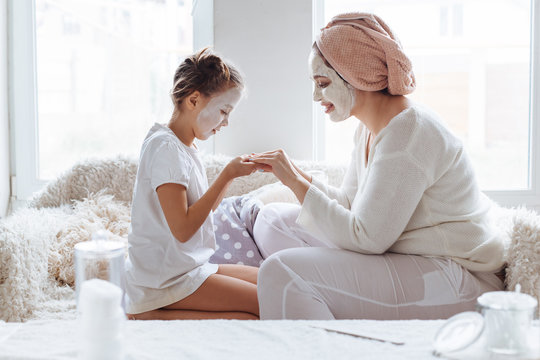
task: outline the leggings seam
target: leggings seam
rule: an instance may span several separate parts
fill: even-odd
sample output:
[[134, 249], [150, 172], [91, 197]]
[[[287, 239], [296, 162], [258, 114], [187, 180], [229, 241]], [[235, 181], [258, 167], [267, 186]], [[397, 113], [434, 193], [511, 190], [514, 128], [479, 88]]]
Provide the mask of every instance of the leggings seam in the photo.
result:
[[[311, 286], [316, 288], [320, 288], [332, 291], [346, 295], [351, 297], [369, 302], [375, 304], [383, 306], [392, 307], [397, 307], [415, 305], [419, 302], [406, 302], [394, 305], [367, 298], [356, 294], [347, 292], [334, 287], [332, 287], [325, 285], [309, 281], [303, 281]], [[476, 299], [476, 296], [470, 298], [462, 298], [460, 302], [467, 302]], [[291, 281], [295, 281], [292, 278]], [[439, 305], [445, 305], [444, 303]]]
[[[314, 293], [320, 297], [321, 295], [316, 288], [312, 286], [313, 283], [305, 280], [293, 271], [279, 259], [278, 260], [290, 277], [291, 278], [283, 289], [282, 302], [282, 319], [285, 319], [286, 311], [286, 299], [288, 291], [287, 290], [291, 285], [293, 283], [296, 281], [300, 282], [301, 281], [305, 283], [306, 285], [310, 286]], [[328, 305], [325, 301], [321, 301], [327, 308], [331, 315], [335, 318], [334, 314], [333, 314]]]

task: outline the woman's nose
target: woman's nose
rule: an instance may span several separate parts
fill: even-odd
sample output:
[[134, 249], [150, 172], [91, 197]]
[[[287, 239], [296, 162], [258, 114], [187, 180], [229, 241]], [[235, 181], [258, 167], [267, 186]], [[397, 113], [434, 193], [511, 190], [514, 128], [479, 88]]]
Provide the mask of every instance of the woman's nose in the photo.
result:
[[322, 95], [320, 89], [316, 86], [315, 85], [313, 92], [313, 100], [317, 102], [322, 100]]

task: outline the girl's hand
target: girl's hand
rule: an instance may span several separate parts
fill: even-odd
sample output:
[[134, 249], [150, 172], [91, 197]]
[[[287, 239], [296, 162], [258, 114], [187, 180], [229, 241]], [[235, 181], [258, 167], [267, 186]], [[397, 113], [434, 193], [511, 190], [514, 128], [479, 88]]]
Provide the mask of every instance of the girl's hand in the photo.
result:
[[227, 174], [230, 179], [233, 179], [238, 177], [245, 176], [249, 175], [258, 170], [265, 170], [269, 171], [269, 168], [263, 164], [251, 162], [248, 159], [250, 158], [246, 155], [242, 155], [237, 157], [233, 159], [228, 163], [223, 171]]
[[293, 183], [302, 177], [296, 167], [282, 148], [277, 150], [250, 155], [250, 160], [255, 163], [259, 164], [266, 165], [265, 171], [272, 171], [277, 178], [285, 185], [292, 188]]
[[301, 204], [303, 204], [305, 196], [310, 186], [310, 182], [295, 166], [284, 151], [280, 149], [276, 150], [252, 155], [249, 159], [254, 163], [266, 165], [270, 170], [264, 169], [266, 171], [272, 171], [274, 174], [283, 184], [291, 189]]

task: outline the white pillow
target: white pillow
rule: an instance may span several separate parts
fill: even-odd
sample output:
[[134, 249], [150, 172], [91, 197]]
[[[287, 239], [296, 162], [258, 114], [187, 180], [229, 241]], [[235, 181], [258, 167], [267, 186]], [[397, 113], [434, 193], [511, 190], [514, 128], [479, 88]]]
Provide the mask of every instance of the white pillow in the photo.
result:
[[268, 184], [261, 187], [249, 193], [246, 195], [254, 197], [260, 200], [265, 205], [269, 203], [278, 202], [294, 203], [299, 204], [299, 202], [292, 190], [284, 185], [280, 182], [275, 182], [277, 183]]

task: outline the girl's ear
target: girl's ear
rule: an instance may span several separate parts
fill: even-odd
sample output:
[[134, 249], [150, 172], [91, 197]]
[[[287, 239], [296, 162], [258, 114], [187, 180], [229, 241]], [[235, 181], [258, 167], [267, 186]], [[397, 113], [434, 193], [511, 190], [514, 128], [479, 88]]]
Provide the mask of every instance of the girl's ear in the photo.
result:
[[201, 100], [201, 94], [199, 91], [195, 91], [186, 97], [186, 106], [191, 110], [195, 109]]

